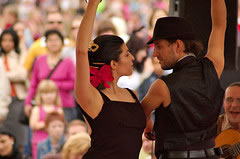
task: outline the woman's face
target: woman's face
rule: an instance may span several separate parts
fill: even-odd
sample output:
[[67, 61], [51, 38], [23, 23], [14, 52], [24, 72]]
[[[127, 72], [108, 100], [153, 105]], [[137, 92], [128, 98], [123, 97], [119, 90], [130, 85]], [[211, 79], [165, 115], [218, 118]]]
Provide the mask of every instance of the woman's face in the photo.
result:
[[46, 41], [47, 46], [49, 53], [60, 53], [61, 49], [62, 49], [63, 45], [61, 38], [56, 34], [53, 34], [49, 35], [47, 40]]
[[125, 43], [123, 43], [121, 47], [122, 51], [122, 53], [120, 55], [119, 61], [117, 63], [117, 73], [121, 76], [128, 76], [132, 74], [133, 70], [133, 64], [134, 58], [133, 56], [129, 51]]
[[14, 50], [14, 43], [13, 38], [11, 34], [5, 34], [5, 36], [4, 34], [2, 38], [1, 45], [2, 49], [7, 53], [9, 53], [13, 48]]
[[5, 135], [1, 134], [0, 137], [0, 156], [7, 156], [12, 153], [13, 148], [14, 140], [13, 138], [8, 136], [9, 135]]

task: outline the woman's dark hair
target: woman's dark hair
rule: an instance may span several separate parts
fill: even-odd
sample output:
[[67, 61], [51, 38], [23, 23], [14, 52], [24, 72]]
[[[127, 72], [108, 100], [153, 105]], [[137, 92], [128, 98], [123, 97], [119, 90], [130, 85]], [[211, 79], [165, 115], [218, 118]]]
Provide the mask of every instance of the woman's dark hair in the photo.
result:
[[[203, 50], [203, 45], [200, 41], [194, 40], [182, 40], [184, 44], [185, 48], [184, 52], [187, 53], [192, 53], [197, 57], [200, 55]], [[175, 40], [166, 40], [170, 43], [173, 43], [177, 41]]]
[[144, 62], [146, 61], [147, 57], [147, 55], [142, 61], [138, 61], [135, 59], [137, 59], [136, 57], [139, 51], [142, 50], [146, 50], [146, 54], [147, 52], [147, 50], [146, 45], [144, 39], [137, 37], [136, 34], [133, 34], [130, 38], [127, 43], [127, 46], [130, 52], [134, 57], [135, 58], [134, 63], [134, 68], [138, 71], [136, 72], [142, 73], [144, 68]]
[[5, 53], [7, 52], [3, 49], [2, 45], [3, 37], [8, 34], [12, 36], [14, 44], [14, 48], [15, 52], [19, 54], [20, 53], [19, 44], [19, 39], [17, 35], [16, 31], [15, 31], [11, 28], [7, 29], [5, 29], [0, 36], [0, 54]]
[[63, 44], [64, 44], [64, 38], [62, 34], [60, 34], [62, 33], [57, 30], [53, 29], [49, 30], [47, 30], [44, 35], [46, 39], [46, 41], [47, 41], [50, 35], [55, 34], [59, 36]]
[[[111, 61], [111, 60], [118, 61], [119, 61], [119, 57], [122, 52], [122, 51], [121, 47], [124, 42], [121, 38], [115, 35], [103, 35], [96, 37], [93, 41], [93, 45], [90, 45], [93, 47], [93, 51], [89, 49], [88, 53], [89, 61], [90, 66], [94, 66], [99, 67], [104, 64], [97, 64], [99, 63], [103, 63], [109, 65]], [[94, 46], [95, 44], [98, 45], [98, 49], [94, 50], [96, 46]]]

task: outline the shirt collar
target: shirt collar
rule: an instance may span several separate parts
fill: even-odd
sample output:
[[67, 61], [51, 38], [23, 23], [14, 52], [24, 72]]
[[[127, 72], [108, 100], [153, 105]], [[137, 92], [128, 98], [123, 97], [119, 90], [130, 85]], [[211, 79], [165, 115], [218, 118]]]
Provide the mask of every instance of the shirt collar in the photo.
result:
[[177, 63], [178, 62], [187, 57], [190, 56], [197, 57], [192, 53], [188, 53], [190, 54], [187, 54], [179, 59], [178, 59]]
[[228, 130], [226, 129], [231, 129], [232, 127], [229, 120], [228, 119], [226, 115], [224, 115], [224, 118], [222, 124], [222, 130], [220, 131]]

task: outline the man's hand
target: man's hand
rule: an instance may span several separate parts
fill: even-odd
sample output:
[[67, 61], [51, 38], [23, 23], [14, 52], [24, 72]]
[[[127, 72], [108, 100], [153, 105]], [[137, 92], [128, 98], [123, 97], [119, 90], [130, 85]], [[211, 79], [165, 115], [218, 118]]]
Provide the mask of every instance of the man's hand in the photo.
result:
[[144, 135], [147, 139], [151, 140], [155, 140], [155, 136], [152, 131], [154, 123], [153, 125], [152, 115], [151, 117], [150, 115], [149, 119], [147, 119], [146, 127], [144, 131]]

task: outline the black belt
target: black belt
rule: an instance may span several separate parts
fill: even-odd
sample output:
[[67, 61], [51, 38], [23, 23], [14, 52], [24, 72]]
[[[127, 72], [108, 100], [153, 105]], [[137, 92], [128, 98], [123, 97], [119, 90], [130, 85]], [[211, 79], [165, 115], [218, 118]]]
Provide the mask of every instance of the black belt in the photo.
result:
[[197, 150], [181, 151], [167, 151], [162, 154], [159, 158], [159, 159], [166, 158], [203, 158], [207, 157], [214, 156], [216, 155], [214, 149], [212, 148], [208, 149], [202, 150]]

